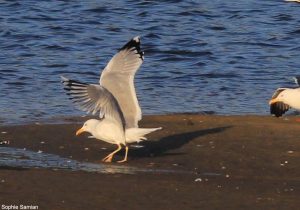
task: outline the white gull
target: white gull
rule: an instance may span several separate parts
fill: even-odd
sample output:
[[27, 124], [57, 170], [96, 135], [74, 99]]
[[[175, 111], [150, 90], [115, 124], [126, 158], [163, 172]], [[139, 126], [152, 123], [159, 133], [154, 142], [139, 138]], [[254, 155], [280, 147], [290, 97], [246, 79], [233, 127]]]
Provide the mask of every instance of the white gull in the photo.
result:
[[143, 62], [145, 53], [140, 50], [140, 37], [134, 37], [120, 49], [118, 53], [114, 55], [102, 72], [100, 79], [99, 84], [88, 84], [68, 79], [65, 77], [61, 77], [63, 83], [71, 100], [82, 110], [94, 114], [99, 114], [100, 119], [91, 119], [86, 121], [82, 127], [76, 133], [77, 136], [83, 132], [89, 132], [95, 138], [112, 144], [116, 144], [118, 148], [101, 160], [107, 162], [111, 162], [114, 155], [122, 149], [122, 145], [125, 146], [125, 155], [124, 159], [117, 162], [123, 162], [127, 161], [128, 149], [128, 144], [145, 140], [145, 135], [162, 128], [139, 128], [138, 123], [142, 118], [142, 113], [137, 98], [134, 85], [134, 78], [135, 74]]
[[273, 114], [277, 117], [281, 116], [287, 111], [291, 108], [293, 108], [297, 110], [300, 110], [300, 86], [299, 88], [300, 82], [300, 77], [294, 77], [294, 79], [298, 87], [290, 88], [285, 87], [283, 88], [278, 88], [274, 93], [270, 101], [269, 100], [270, 110], [271, 114]]

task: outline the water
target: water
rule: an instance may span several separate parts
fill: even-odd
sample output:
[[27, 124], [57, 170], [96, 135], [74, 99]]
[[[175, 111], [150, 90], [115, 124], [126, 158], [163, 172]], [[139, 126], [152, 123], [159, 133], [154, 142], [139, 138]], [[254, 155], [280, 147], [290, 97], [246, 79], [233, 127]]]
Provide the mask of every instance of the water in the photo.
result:
[[194, 174], [206, 176], [220, 176], [223, 174], [208, 172], [204, 172], [200, 174], [196, 172], [179, 170], [154, 169], [148, 168], [141, 168], [130, 166], [119, 165], [105, 164], [99, 164], [86, 162], [82, 162], [71, 159], [61, 157], [57, 155], [40, 152], [36, 152], [29, 150], [10, 147], [0, 147], [0, 168], [23, 169], [38, 168], [42, 169], [61, 170], [79, 171], [99, 173], [106, 174], [114, 174], [119, 173], [126, 174], [149, 173], [159, 173], [168, 174], [172, 173], [183, 174]]
[[65, 1], [0, 1], [0, 124], [33, 122], [57, 116], [80, 115], [84, 113], [77, 110], [67, 98], [60, 82], [60, 75], [86, 82], [97, 83], [100, 72], [117, 50], [131, 38], [137, 35], [142, 36], [142, 46], [145, 52], [145, 61], [136, 77], [136, 87], [141, 106], [144, 114], [158, 114], [188, 112], [208, 112], [218, 114], [254, 114], [263, 115], [268, 114], [269, 110], [267, 102], [275, 88], [282, 85], [292, 85], [291, 76], [299, 75], [300, 61], [300, 4], [284, 2], [283, 0], [257, 0], [223, 1], [215, 0], [191, 1], [168, 0], [162, 1], [153, 0], [143, 1], [120, 0], [112, 1]]

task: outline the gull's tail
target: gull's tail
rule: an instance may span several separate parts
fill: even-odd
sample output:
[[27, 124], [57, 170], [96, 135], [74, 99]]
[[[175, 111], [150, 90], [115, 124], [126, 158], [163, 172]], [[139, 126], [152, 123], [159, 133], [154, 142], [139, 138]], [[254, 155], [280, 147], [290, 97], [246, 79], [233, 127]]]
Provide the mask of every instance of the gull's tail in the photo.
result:
[[141, 142], [139, 141], [146, 140], [145, 134], [146, 135], [152, 132], [162, 129], [163, 128], [160, 127], [156, 128], [130, 128], [126, 129], [125, 133], [126, 139], [126, 143]]

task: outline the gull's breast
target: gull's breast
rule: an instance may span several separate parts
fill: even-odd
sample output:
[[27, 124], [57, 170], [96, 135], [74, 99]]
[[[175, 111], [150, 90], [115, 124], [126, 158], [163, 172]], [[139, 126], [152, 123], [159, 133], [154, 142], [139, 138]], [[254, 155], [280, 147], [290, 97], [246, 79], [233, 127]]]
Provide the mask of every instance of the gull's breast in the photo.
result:
[[104, 141], [108, 143], [115, 144], [121, 144], [125, 145], [125, 134], [123, 128], [121, 127], [113, 121], [111, 120], [103, 119], [96, 127], [95, 131], [92, 133], [94, 137], [100, 140]]

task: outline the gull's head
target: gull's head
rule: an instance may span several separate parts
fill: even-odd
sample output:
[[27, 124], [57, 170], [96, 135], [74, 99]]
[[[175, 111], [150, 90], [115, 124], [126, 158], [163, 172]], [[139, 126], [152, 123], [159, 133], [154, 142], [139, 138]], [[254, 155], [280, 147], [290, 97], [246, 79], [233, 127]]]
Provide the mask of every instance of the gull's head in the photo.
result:
[[275, 98], [274, 98], [269, 101], [269, 105], [271, 105], [275, 103], [280, 102], [280, 98], [281, 98], [283, 97], [277, 98], [279, 97]]
[[276, 96], [278, 97], [273, 98], [269, 101], [269, 105], [271, 105], [278, 102], [282, 102], [284, 103], [286, 99], [286, 95], [288, 95], [287, 91], [283, 91], [281, 92]]
[[91, 120], [87, 120], [79, 130], [77, 130], [76, 135], [77, 136], [84, 132], [88, 132], [92, 134], [96, 126], [99, 122], [98, 120], [94, 119], [89, 119]]

